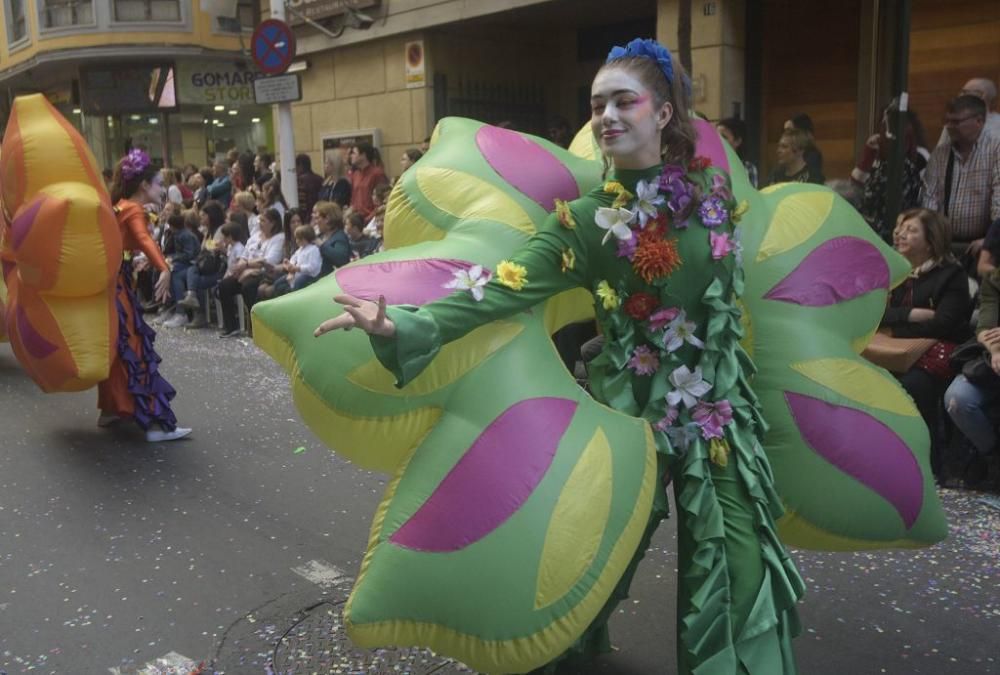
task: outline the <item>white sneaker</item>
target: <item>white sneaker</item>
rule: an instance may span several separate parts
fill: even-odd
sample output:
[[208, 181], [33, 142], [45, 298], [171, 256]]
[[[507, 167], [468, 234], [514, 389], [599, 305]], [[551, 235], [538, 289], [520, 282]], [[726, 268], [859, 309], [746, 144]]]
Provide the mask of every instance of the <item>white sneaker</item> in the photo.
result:
[[97, 422], [97, 426], [103, 428], [109, 427], [117, 422], [121, 419], [120, 416], [113, 414], [106, 414], [102, 412], [99, 416]]
[[177, 440], [188, 436], [193, 430], [189, 428], [176, 427], [173, 431], [167, 431], [160, 429], [151, 429], [146, 431], [146, 441], [152, 443], [163, 442]]
[[186, 326], [189, 320], [185, 312], [181, 310], [162, 324], [163, 326], [169, 328], [176, 328]]

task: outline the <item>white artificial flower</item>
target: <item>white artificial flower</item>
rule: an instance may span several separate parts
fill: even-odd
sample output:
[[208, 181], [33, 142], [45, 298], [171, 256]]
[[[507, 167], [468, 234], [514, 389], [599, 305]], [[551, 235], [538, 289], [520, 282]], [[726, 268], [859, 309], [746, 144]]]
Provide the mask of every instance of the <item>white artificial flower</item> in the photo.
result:
[[602, 244], [606, 243], [609, 238], [613, 235], [619, 240], [631, 240], [634, 235], [629, 225], [635, 219], [635, 213], [624, 208], [615, 208], [599, 207], [595, 216], [595, 222], [601, 228], [608, 231], [602, 240]]
[[682, 401], [687, 408], [692, 408], [698, 403], [698, 399], [708, 393], [713, 385], [703, 380], [700, 366], [696, 366], [693, 372], [683, 365], [673, 371], [669, 377], [669, 381], [676, 388], [667, 394], [668, 405], [675, 407]]
[[644, 229], [649, 219], [654, 219], [657, 215], [658, 207], [664, 203], [665, 199], [659, 192], [658, 182], [655, 181], [649, 182], [639, 180], [636, 186], [636, 213], [640, 224]]
[[453, 272], [454, 278], [442, 285], [446, 288], [469, 290], [474, 298], [477, 302], [482, 300], [484, 296], [484, 291], [483, 287], [488, 283], [491, 278], [491, 273], [480, 265], [475, 265], [468, 269], [460, 269]]
[[685, 311], [681, 310], [677, 317], [669, 323], [663, 337], [665, 349], [671, 353], [677, 350], [686, 342], [690, 343], [700, 349], [704, 349], [704, 344], [694, 333], [697, 327], [696, 323], [687, 321]]

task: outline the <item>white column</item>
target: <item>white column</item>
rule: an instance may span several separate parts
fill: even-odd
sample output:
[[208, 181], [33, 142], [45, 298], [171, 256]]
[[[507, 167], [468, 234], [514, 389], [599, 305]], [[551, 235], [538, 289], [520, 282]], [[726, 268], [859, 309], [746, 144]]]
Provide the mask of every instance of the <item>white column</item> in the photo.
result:
[[[297, 177], [295, 167], [295, 150], [291, 103], [281, 103], [276, 105], [278, 112], [278, 137], [281, 184], [282, 192], [289, 206], [298, 207], [298, 196]], [[284, 0], [270, 0], [270, 17], [282, 21], [286, 20]], [[303, 218], [309, 218], [308, 213]]]

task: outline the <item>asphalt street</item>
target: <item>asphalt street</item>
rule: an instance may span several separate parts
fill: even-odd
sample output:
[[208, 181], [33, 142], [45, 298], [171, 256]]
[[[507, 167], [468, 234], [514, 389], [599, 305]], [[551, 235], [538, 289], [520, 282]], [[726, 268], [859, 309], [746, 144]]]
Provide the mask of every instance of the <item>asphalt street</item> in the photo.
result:
[[[165, 375], [179, 391], [174, 408], [182, 425], [196, 428], [190, 439], [169, 444], [148, 444], [134, 425], [97, 429], [96, 393], [43, 395], [19, 368], [6, 343], [0, 351], [0, 673], [150, 673], [201, 663], [204, 673], [451, 673], [465, 670], [421, 650], [356, 650], [339, 634], [339, 611], [366, 545], [369, 524], [388, 477], [358, 469], [330, 452], [298, 421], [284, 373], [247, 339], [218, 340], [214, 331], [162, 330], [157, 342]], [[795, 643], [801, 673], [827, 675], [880, 673], [958, 675], [1000, 672], [1000, 499], [979, 493], [943, 491], [953, 530], [947, 541], [928, 550], [846, 554], [794, 553], [810, 590], [801, 608], [803, 634]], [[633, 586], [633, 597], [622, 605], [611, 623], [615, 652], [588, 664], [571, 665], [560, 673], [668, 674], [673, 668], [675, 563], [673, 526], [669, 520], [660, 529]]]

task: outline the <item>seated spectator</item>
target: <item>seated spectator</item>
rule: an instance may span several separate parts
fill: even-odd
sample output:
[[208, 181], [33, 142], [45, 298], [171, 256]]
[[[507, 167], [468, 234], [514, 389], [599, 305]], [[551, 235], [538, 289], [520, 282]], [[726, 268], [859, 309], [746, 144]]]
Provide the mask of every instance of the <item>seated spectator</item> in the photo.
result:
[[948, 218], [950, 238], [970, 259], [978, 259], [984, 238], [990, 223], [1000, 217], [1000, 139], [984, 133], [986, 108], [982, 100], [974, 96], [964, 95], [951, 100], [948, 104], [944, 122], [951, 142], [934, 148], [926, 170], [920, 201], [924, 207], [941, 213]]
[[347, 219], [344, 228], [349, 240], [352, 260], [363, 258], [374, 252], [380, 244], [379, 240], [371, 238], [364, 234], [364, 223], [360, 214], [351, 213]]
[[747, 173], [749, 181], [754, 188], [758, 188], [758, 170], [755, 164], [746, 158], [744, 154], [744, 141], [746, 137], [746, 123], [738, 117], [731, 117], [720, 120], [715, 126], [719, 133], [730, 145], [740, 158]]
[[277, 176], [263, 185], [262, 192], [264, 203], [264, 209], [258, 211], [263, 214], [263, 210], [272, 209], [276, 209], [281, 217], [284, 217], [288, 206], [281, 189], [280, 181]]
[[166, 202], [175, 204], [179, 206], [183, 204], [183, 195], [177, 183], [175, 170], [168, 168], [164, 168], [160, 170], [161, 181], [166, 189]]
[[371, 214], [370, 220], [365, 227], [365, 234], [372, 237], [382, 238], [382, 233], [384, 222], [387, 201], [393, 187], [388, 184], [380, 184], [374, 188], [372, 195], [372, 202], [375, 207]]
[[[980, 289], [980, 308], [975, 332], [977, 341], [987, 349], [990, 355], [990, 365], [996, 377], [973, 383], [960, 373], [945, 392], [946, 410], [958, 428], [973, 445], [973, 455], [965, 468], [964, 477], [967, 486], [976, 487], [987, 478], [989, 458], [997, 453], [997, 439], [995, 415], [1000, 401], [1000, 274], [994, 272], [983, 277]], [[985, 240], [982, 255], [990, 257], [993, 265], [1000, 261], [1000, 220], [993, 222]]]
[[226, 221], [226, 214], [222, 204], [214, 200], [210, 200], [200, 209], [200, 230], [203, 236], [203, 246], [211, 251], [216, 245], [221, 237], [218, 231]]
[[335, 203], [342, 208], [346, 208], [350, 204], [351, 192], [351, 184], [346, 175], [346, 166], [342, 152], [338, 149], [326, 150], [324, 165], [324, 179], [318, 195], [318, 201], [325, 201]]
[[[885, 221], [887, 204], [887, 188], [892, 142], [900, 134], [890, 130], [890, 119], [894, 119], [898, 106], [894, 101], [883, 113], [879, 131], [868, 139], [857, 165], [852, 171], [851, 178], [863, 191], [859, 211], [872, 228], [885, 240], [892, 240], [892, 227]], [[918, 207], [922, 181], [921, 176], [927, 162], [920, 150], [923, 143], [922, 128], [912, 110], [904, 113], [905, 127], [902, 137], [904, 146], [904, 157], [901, 211]]]
[[824, 180], [822, 174], [817, 174], [808, 165], [804, 159], [804, 154], [809, 145], [809, 141], [805, 132], [797, 129], [786, 129], [781, 136], [777, 148], [777, 165], [770, 175], [768, 185], [790, 182], [814, 183], [823, 184]]
[[264, 184], [270, 181], [273, 177], [273, 173], [270, 168], [273, 161], [272, 156], [268, 153], [258, 153], [254, 158], [253, 166], [254, 172], [254, 182], [258, 191], [262, 189]]
[[226, 206], [230, 203], [232, 194], [232, 183], [230, 175], [230, 165], [220, 159], [213, 164], [213, 180], [208, 185], [207, 190], [208, 198], [215, 200]]
[[880, 327], [891, 332], [893, 338], [930, 338], [938, 340], [916, 363], [909, 371], [897, 377], [916, 404], [931, 434], [931, 466], [935, 476], [943, 480], [942, 442], [939, 437], [939, 412], [944, 391], [952, 376], [948, 366], [948, 357], [955, 346], [969, 338], [969, 323], [972, 307], [966, 275], [951, 253], [947, 224], [941, 214], [925, 209], [912, 209], [901, 214], [893, 234], [894, 248], [911, 263], [912, 272], [905, 282], [892, 291]]
[[296, 249], [290, 258], [277, 266], [276, 270], [284, 274], [270, 284], [261, 284], [259, 296], [263, 299], [277, 297], [303, 288], [314, 282], [320, 275], [322, 261], [320, 251], [315, 242], [317, 237], [314, 228], [308, 225], [301, 225], [294, 232]]
[[[245, 224], [237, 222], [242, 214], [232, 214], [232, 220], [216, 230], [214, 234], [205, 238], [194, 264], [187, 271], [184, 286], [185, 294], [177, 303], [179, 313], [185, 309], [188, 314], [187, 328], [203, 328], [207, 323], [202, 309], [202, 295], [204, 291], [213, 289], [221, 282], [231, 263], [235, 263], [243, 249], [246, 232]], [[177, 325], [186, 325], [182, 319], [176, 319]], [[198, 217], [193, 211], [188, 214], [194, 218]]]
[[344, 222], [343, 213], [338, 205], [331, 202], [318, 202], [313, 211], [312, 225], [315, 229], [318, 235], [316, 243], [319, 247], [321, 258], [321, 270], [319, 276], [324, 277], [335, 269], [348, 263], [351, 258], [350, 244], [344, 231]]
[[219, 285], [219, 297], [222, 308], [224, 326], [219, 336], [224, 338], [237, 337], [240, 333], [237, 311], [236, 295], [242, 295], [247, 307], [251, 308], [257, 300], [257, 291], [268, 269], [280, 263], [284, 259], [285, 245], [281, 215], [274, 209], [268, 209], [261, 215], [259, 234], [257, 238], [249, 241], [244, 251], [243, 257], [236, 262], [233, 275], [224, 278]]
[[180, 170], [174, 169], [174, 174], [175, 184], [180, 192], [181, 194], [181, 203], [185, 209], [189, 209], [193, 207], [194, 199], [194, 194], [192, 190], [189, 186], [186, 179]]
[[[200, 247], [197, 237], [186, 227], [184, 215], [178, 214], [171, 214], [168, 220], [174, 243], [174, 252], [166, 258], [171, 270], [171, 296], [175, 304], [184, 296], [186, 275], [188, 270], [194, 263]], [[183, 309], [178, 308], [174, 316], [167, 320], [164, 325], [170, 327], [177, 327], [187, 322], [187, 317]]]
[[808, 141], [803, 153], [803, 158], [810, 170], [810, 174], [819, 180], [809, 181], [822, 184], [824, 182], [823, 157], [815, 141], [815, 131], [813, 121], [807, 113], [797, 113], [784, 122], [784, 130], [799, 130], [805, 133]]

